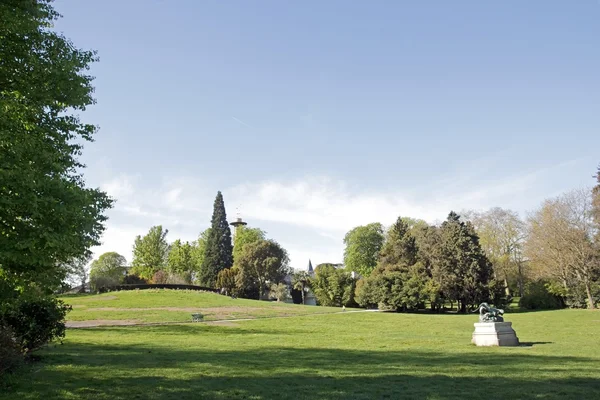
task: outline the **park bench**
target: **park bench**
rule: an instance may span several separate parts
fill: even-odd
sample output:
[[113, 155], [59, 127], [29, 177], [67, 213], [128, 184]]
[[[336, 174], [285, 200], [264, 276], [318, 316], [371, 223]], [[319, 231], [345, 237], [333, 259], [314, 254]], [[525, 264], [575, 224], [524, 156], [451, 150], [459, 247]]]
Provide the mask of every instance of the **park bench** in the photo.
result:
[[201, 322], [203, 319], [203, 315], [199, 313], [190, 314], [192, 315], [192, 322]]

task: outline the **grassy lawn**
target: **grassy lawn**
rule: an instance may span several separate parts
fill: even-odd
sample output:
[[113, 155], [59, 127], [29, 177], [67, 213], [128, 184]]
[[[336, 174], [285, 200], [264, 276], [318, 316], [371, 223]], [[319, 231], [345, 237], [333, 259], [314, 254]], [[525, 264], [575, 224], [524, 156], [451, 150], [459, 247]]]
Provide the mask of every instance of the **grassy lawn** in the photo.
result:
[[306, 314], [340, 312], [339, 308], [307, 306], [273, 302], [261, 302], [244, 299], [235, 299], [217, 294], [194, 291], [168, 290], [153, 290], [127, 291], [107, 293], [99, 295], [79, 295], [62, 297], [64, 301], [73, 306], [73, 311], [68, 314], [67, 321], [129, 321], [133, 323], [142, 323], [187, 322], [191, 320], [191, 313], [200, 312], [207, 321], [225, 319], [259, 318], [264, 317], [306, 315]]
[[0, 388], [0, 399], [297, 399], [600, 399], [600, 312], [565, 310], [561, 311], [507, 314], [524, 346], [516, 348], [482, 348], [469, 345], [476, 316], [373, 313], [355, 313], [301, 316], [282, 319], [261, 319], [222, 324], [215, 323], [133, 327], [105, 327], [69, 330], [64, 344], [53, 346], [40, 352], [41, 360], [8, 377]]

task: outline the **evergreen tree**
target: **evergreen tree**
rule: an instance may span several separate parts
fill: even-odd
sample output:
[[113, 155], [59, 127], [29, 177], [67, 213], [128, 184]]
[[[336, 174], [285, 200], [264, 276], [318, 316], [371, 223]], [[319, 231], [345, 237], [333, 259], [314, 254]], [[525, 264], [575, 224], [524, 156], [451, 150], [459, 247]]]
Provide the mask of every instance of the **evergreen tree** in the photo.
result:
[[214, 287], [219, 272], [224, 269], [229, 268], [233, 265], [233, 249], [231, 237], [231, 232], [227, 221], [225, 208], [222, 194], [218, 191], [214, 204], [214, 208], [211, 223], [211, 228], [207, 242], [202, 266], [200, 274], [200, 280], [205, 286]]
[[471, 223], [463, 223], [458, 214], [451, 212], [440, 228], [440, 239], [438, 243], [439, 249], [432, 272], [434, 280], [438, 283], [445, 298], [460, 302], [460, 312], [466, 312], [468, 307], [489, 299], [489, 286], [492, 276], [492, 268], [479, 243], [479, 239]]
[[379, 254], [379, 265], [384, 266], [402, 264], [406, 266], [413, 265], [417, 259], [417, 247], [415, 239], [411, 234], [409, 226], [402, 217], [398, 217], [397, 221], [388, 231], [386, 240]]

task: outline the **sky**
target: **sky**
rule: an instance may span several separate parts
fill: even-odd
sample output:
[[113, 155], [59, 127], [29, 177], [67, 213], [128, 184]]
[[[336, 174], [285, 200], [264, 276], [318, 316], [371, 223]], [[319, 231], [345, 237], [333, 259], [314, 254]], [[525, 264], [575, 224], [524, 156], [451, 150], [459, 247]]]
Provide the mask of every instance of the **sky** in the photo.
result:
[[343, 235], [354, 226], [375, 222], [391, 225], [399, 215], [421, 218], [431, 223], [444, 220], [450, 210], [483, 210], [496, 206], [513, 209], [525, 217], [545, 199], [575, 188], [591, 186], [600, 157], [600, 0], [408, 1], [329, 1], [79, 0], [56, 0], [55, 7], [63, 16], [54, 26], [80, 48], [97, 50], [100, 61], [92, 66], [97, 103], [81, 114], [83, 120], [100, 126], [95, 142], [86, 145], [83, 157], [87, 185], [104, 189], [117, 200], [109, 215], [101, 246], [94, 248], [95, 255], [115, 250], [131, 261], [134, 238], [158, 224], [169, 230], [168, 240], [194, 240], [209, 226], [216, 192], [222, 190], [229, 220], [238, 214], [251, 226], [261, 228], [288, 250], [293, 268], [306, 268], [308, 262], [343, 262]]

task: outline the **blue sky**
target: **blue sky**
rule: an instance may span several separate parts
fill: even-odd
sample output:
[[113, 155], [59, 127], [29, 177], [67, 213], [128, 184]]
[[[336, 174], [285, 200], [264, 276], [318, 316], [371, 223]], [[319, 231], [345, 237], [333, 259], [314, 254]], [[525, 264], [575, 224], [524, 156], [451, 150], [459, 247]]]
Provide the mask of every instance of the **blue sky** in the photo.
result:
[[169, 239], [193, 240], [209, 224], [215, 192], [222, 190], [230, 219], [234, 218], [237, 206], [250, 225], [260, 227], [289, 250], [293, 267], [304, 268], [310, 256], [314, 263], [342, 261], [344, 233], [354, 226], [376, 221], [389, 225], [400, 215], [423, 218], [431, 222], [444, 219], [450, 210], [481, 209], [498, 206], [514, 209], [524, 215], [549, 197], [574, 188], [593, 185], [592, 175], [600, 161], [600, 6], [599, 0], [559, 1], [323, 1], [57, 0], [54, 7], [64, 16], [55, 26], [80, 47], [98, 50], [100, 62], [93, 65], [97, 104], [87, 110], [82, 118], [101, 126], [95, 143], [87, 145], [84, 156], [87, 184], [104, 188], [118, 200], [110, 215], [102, 246], [94, 251], [118, 251], [130, 261], [133, 238], [159, 223], [170, 230]]

